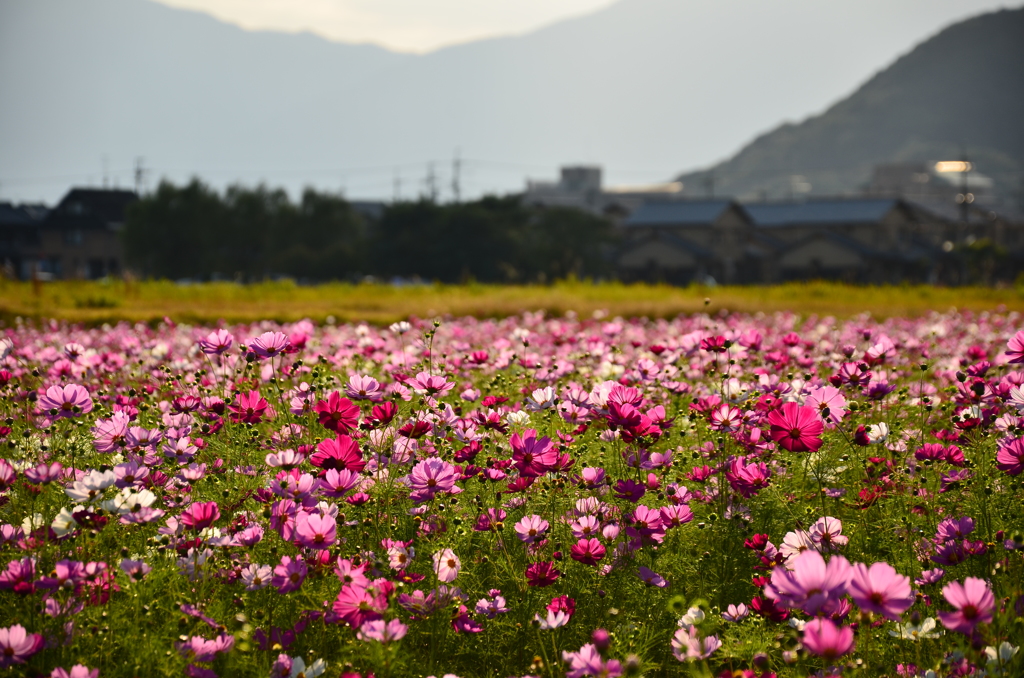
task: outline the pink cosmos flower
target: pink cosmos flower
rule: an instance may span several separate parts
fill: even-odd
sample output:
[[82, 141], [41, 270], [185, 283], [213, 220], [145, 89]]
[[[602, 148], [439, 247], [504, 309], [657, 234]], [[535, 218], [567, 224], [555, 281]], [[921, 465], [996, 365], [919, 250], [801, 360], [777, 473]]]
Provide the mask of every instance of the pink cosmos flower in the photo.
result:
[[837, 627], [833, 622], [826, 618], [816, 618], [806, 623], [803, 631], [802, 642], [805, 648], [812, 654], [823, 657], [827, 662], [831, 662], [851, 651], [854, 645], [853, 636], [853, 629], [849, 627]]
[[790, 608], [800, 608], [806, 613], [812, 615], [828, 606], [836, 604], [845, 593], [850, 574], [850, 563], [841, 556], [833, 556], [827, 564], [821, 554], [813, 550], [808, 550], [788, 562], [789, 568], [778, 566], [773, 569], [770, 582], [764, 587], [766, 597]]
[[727, 403], [722, 403], [711, 410], [708, 416], [709, 424], [709, 428], [713, 430], [725, 432], [732, 432], [740, 429], [743, 421], [743, 412], [738, 408]]
[[374, 641], [386, 644], [404, 638], [409, 628], [398, 619], [393, 619], [386, 622], [382, 619], [363, 622], [357, 635], [358, 639], [364, 641]]
[[882, 615], [891, 620], [898, 621], [903, 613], [915, 602], [915, 596], [911, 588], [909, 577], [898, 574], [887, 562], [876, 562], [869, 567], [862, 563], [854, 563], [847, 588], [855, 603], [862, 610]]
[[470, 616], [468, 608], [464, 605], [459, 605], [458, 609], [453, 618], [451, 624], [453, 629], [459, 633], [479, 633], [483, 631], [482, 625]]
[[1024, 330], [1018, 332], [1007, 342], [1008, 350], [1004, 354], [1010, 357], [1009, 364], [1020, 364], [1024, 363]]
[[407, 476], [409, 485], [412, 491], [410, 495], [414, 502], [421, 503], [428, 501], [441, 492], [450, 492], [454, 489], [457, 472], [453, 465], [437, 457], [431, 457], [418, 462]]
[[329, 469], [320, 480], [320, 487], [322, 496], [333, 498], [341, 498], [348, 492], [359, 484], [360, 480], [359, 474], [351, 469]]
[[589, 676], [598, 676], [612, 678], [617, 678], [623, 675], [621, 663], [614, 659], [605, 661], [597, 647], [591, 643], [587, 643], [577, 652], [563, 651], [562, 656], [565, 663], [570, 664], [566, 674], [566, 678], [585, 678]]
[[[996, 462], [999, 469], [1012, 476], [1020, 475], [1024, 470], [1024, 438], [1013, 438], [1009, 440], [1001, 442], [998, 448], [996, 458]], [[1017, 335], [1024, 334], [1024, 330]]]
[[328, 549], [337, 541], [336, 532], [337, 525], [334, 516], [323, 516], [317, 513], [308, 513], [300, 511], [296, 516], [294, 537], [301, 546], [308, 548], [320, 550]]
[[437, 398], [442, 397], [454, 388], [455, 383], [447, 381], [443, 376], [433, 376], [424, 371], [419, 373], [416, 377], [408, 380], [407, 384], [418, 392]]
[[281, 332], [274, 332], [268, 331], [253, 339], [248, 342], [249, 347], [261, 360], [269, 359], [286, 352], [289, 347], [289, 343], [288, 336]]
[[520, 540], [525, 543], [530, 544], [543, 537], [544, 533], [548, 530], [550, 526], [548, 522], [538, 515], [534, 514], [523, 518], [515, 524], [514, 528]]
[[383, 389], [377, 380], [371, 377], [356, 374], [351, 376], [345, 390], [347, 396], [353, 400], [369, 400], [373, 402], [378, 402], [382, 400], [383, 396]]
[[967, 577], [963, 584], [953, 582], [945, 586], [942, 590], [943, 595], [947, 602], [957, 609], [953, 612], [939, 612], [940, 621], [948, 629], [965, 634], [970, 634], [978, 624], [992, 622], [995, 601], [993, 593], [985, 581], [974, 577]]
[[823, 386], [810, 392], [805, 400], [805, 405], [817, 410], [823, 421], [833, 424], [837, 424], [842, 421], [846, 413], [845, 409], [847, 401], [840, 390], [832, 386]]
[[24, 664], [29, 657], [41, 650], [44, 644], [44, 638], [39, 634], [29, 633], [20, 625], [16, 624], [6, 628], [0, 628], [0, 667], [9, 667], [15, 664]]
[[360, 411], [348, 398], [344, 398], [335, 390], [328, 396], [327, 400], [319, 400], [314, 409], [318, 416], [319, 423], [326, 428], [337, 433], [345, 433], [352, 430], [357, 425]]
[[548, 472], [557, 463], [558, 453], [549, 437], [543, 437], [537, 440], [537, 431], [533, 429], [527, 429], [522, 434], [514, 433], [510, 439], [510, 444], [513, 451], [513, 464], [523, 477], [539, 477]]
[[640, 566], [638, 574], [639, 578], [646, 584], [650, 586], [654, 586], [660, 588], [665, 588], [670, 584], [665, 578], [644, 566]]
[[824, 426], [818, 415], [818, 411], [812, 407], [802, 406], [792, 402], [785, 402], [779, 409], [768, 412], [767, 421], [770, 426], [769, 436], [785, 449], [791, 451], [817, 451], [822, 445], [821, 435]]
[[361, 628], [366, 622], [379, 619], [387, 608], [387, 596], [373, 588], [360, 586], [353, 584], [346, 584], [339, 593], [332, 607], [333, 611], [345, 622], [354, 628]]
[[737, 457], [727, 468], [725, 475], [733, 489], [746, 497], [751, 497], [761, 490], [768, 486], [771, 475], [771, 471], [764, 462], [754, 461], [747, 463], [746, 457]]
[[283, 556], [281, 563], [274, 568], [274, 576], [271, 583], [281, 594], [285, 594], [300, 588], [307, 574], [308, 570], [307, 566], [301, 558], [297, 558], [293, 559], [288, 556]]
[[750, 610], [745, 604], [740, 603], [739, 605], [732, 604], [728, 605], [727, 609], [721, 613], [724, 620], [731, 622], [739, 622], [749, 616]]
[[235, 339], [232, 334], [226, 330], [222, 329], [218, 329], [211, 332], [203, 339], [199, 341], [200, 350], [207, 355], [220, 355], [231, 348]]
[[721, 641], [714, 635], [701, 638], [696, 626], [692, 625], [685, 629], [683, 628], [678, 629], [673, 636], [671, 643], [673, 654], [679, 661], [690, 661], [709, 658], [721, 645]]
[[93, 402], [88, 392], [83, 386], [73, 384], [63, 386], [53, 385], [38, 397], [38, 405], [41, 412], [46, 415], [57, 418], [71, 418], [91, 412], [93, 408]]
[[121, 562], [119, 567], [132, 581], [140, 581], [150, 572], [152, 568], [142, 560], [133, 560], [125, 558]]
[[809, 529], [807, 533], [817, 550], [824, 553], [835, 551], [849, 542], [849, 538], [842, 534], [842, 523], [839, 519], [829, 516], [822, 516]]
[[179, 653], [193, 661], [206, 662], [212, 662], [217, 654], [225, 654], [233, 648], [235, 637], [227, 634], [222, 634], [215, 639], [209, 640], [195, 635], [187, 641], [176, 643]]
[[434, 571], [440, 581], [446, 583], [450, 583], [458, 576], [461, 565], [461, 562], [452, 549], [447, 548], [433, 555]]
[[63, 471], [63, 466], [58, 462], [54, 462], [50, 464], [42, 462], [36, 466], [25, 470], [25, 478], [30, 482], [36, 484], [45, 484], [59, 479], [62, 475]]
[[77, 664], [69, 671], [61, 667], [54, 668], [50, 675], [50, 678], [98, 678], [99, 674], [99, 669], [91, 669], [81, 664]]

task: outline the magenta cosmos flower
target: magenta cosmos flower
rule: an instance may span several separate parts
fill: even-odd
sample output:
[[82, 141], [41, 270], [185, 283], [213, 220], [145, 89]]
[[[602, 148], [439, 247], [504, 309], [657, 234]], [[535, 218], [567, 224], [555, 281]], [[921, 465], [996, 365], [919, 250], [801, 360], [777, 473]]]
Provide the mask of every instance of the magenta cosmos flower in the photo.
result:
[[342, 397], [339, 392], [335, 391], [328, 395], [327, 400], [319, 400], [314, 409], [318, 416], [319, 423], [326, 428], [337, 433], [344, 433], [350, 431], [357, 425], [360, 412], [359, 408], [353, 404], [351, 400]]
[[238, 394], [235, 402], [228, 406], [231, 416], [232, 421], [246, 423], [259, 423], [262, 419], [269, 406], [268, 401], [257, 391], [253, 390], [246, 394]]
[[344, 585], [333, 604], [332, 609], [342, 620], [354, 628], [359, 628], [369, 621], [381, 619], [383, 613], [387, 608], [387, 596], [382, 593], [370, 588], [353, 584]]
[[852, 627], [837, 627], [831, 620], [824, 618], [818, 618], [810, 621], [804, 626], [802, 642], [805, 648], [812, 654], [823, 657], [827, 662], [831, 662], [851, 651], [854, 645]]
[[820, 437], [824, 427], [815, 408], [802, 406], [792, 402], [787, 402], [782, 405], [780, 409], [769, 412], [767, 419], [770, 426], [769, 436], [785, 449], [791, 451], [817, 451], [823, 443]]
[[526, 572], [527, 581], [530, 586], [542, 587], [554, 584], [562, 573], [555, 567], [553, 562], [545, 561], [534, 563], [527, 567]]
[[313, 466], [326, 470], [335, 469], [339, 471], [344, 470], [349, 470], [355, 473], [361, 472], [367, 463], [363, 460], [361, 451], [355, 440], [346, 435], [339, 435], [332, 439], [325, 439], [318, 444], [317, 451], [310, 458], [310, 462]]
[[581, 538], [576, 544], [571, 547], [570, 552], [571, 558], [586, 565], [596, 565], [598, 561], [602, 560], [606, 553], [606, 549], [597, 538]]
[[219, 508], [216, 502], [195, 502], [185, 509], [181, 515], [180, 522], [187, 527], [198, 531], [210, 526], [214, 522], [220, 518], [220, 513]]
[[82, 386], [73, 384], [63, 386], [55, 385], [48, 388], [38, 399], [39, 408], [43, 413], [56, 418], [71, 418], [90, 412], [93, 408], [93, 403], [87, 390]]
[[44, 642], [43, 637], [39, 634], [29, 633], [20, 625], [16, 624], [7, 628], [0, 628], [0, 667], [8, 667], [14, 664], [24, 664], [29, 657], [42, 649]]
[[945, 586], [942, 590], [943, 596], [957, 610], [953, 612], [939, 612], [939, 616], [942, 623], [948, 629], [965, 634], [970, 634], [977, 624], [991, 622], [995, 600], [993, 593], [984, 580], [973, 577], [967, 577], [962, 585], [956, 581]]
[[854, 563], [847, 589], [854, 601], [862, 610], [882, 615], [891, 620], [898, 621], [900, 617], [916, 600], [910, 585], [909, 577], [900, 574], [886, 562], [876, 562], [869, 567], [862, 563]]
[[848, 561], [841, 556], [833, 556], [827, 564], [819, 552], [809, 549], [790, 561], [788, 565], [792, 570], [782, 566], [775, 567], [772, 573], [770, 582], [765, 586], [765, 596], [789, 608], [799, 608], [811, 616], [829, 605], [837, 603], [846, 592], [851, 567]]
[[537, 439], [537, 431], [533, 429], [526, 429], [521, 436], [515, 432], [509, 440], [513, 451], [513, 464], [523, 477], [538, 477], [543, 475], [555, 465], [558, 458], [558, 454], [550, 438], [544, 437]]

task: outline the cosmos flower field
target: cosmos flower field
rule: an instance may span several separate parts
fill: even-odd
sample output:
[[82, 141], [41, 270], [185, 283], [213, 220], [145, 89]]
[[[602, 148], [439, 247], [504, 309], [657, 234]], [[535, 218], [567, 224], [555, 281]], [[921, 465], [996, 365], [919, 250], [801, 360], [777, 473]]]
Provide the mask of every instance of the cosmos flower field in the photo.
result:
[[655, 320], [525, 314], [501, 320], [412, 320], [381, 328], [364, 324], [129, 325], [80, 328], [53, 321], [8, 327], [0, 346], [0, 676], [517, 676], [1021, 676], [1024, 629], [1024, 366], [1024, 320], [1016, 313], [948, 313], [906, 318], [717, 314]]

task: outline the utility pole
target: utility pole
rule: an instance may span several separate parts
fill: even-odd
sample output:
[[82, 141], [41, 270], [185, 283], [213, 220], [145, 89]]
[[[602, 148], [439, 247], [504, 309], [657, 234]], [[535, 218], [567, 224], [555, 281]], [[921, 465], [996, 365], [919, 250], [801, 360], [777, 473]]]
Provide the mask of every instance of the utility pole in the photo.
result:
[[452, 169], [452, 187], [453, 199], [456, 204], [460, 203], [461, 197], [460, 176], [461, 162], [459, 149], [456, 148], [453, 160]]
[[144, 184], [146, 171], [144, 167], [144, 158], [140, 156], [135, 159], [134, 175], [135, 193], [141, 195], [144, 188]]
[[401, 178], [399, 170], [396, 169], [394, 178], [393, 183], [393, 203], [397, 203], [401, 201]]
[[434, 162], [429, 162], [427, 168], [427, 174], [425, 180], [426, 193], [428, 198], [432, 203], [436, 203], [437, 199], [437, 182], [434, 167]]
[[709, 198], [714, 198], [714, 191], [715, 177], [713, 172], [709, 172], [705, 178], [704, 181], [706, 191]]
[[102, 186], [105, 190], [109, 187], [108, 164], [107, 158], [106, 154], [102, 154]]

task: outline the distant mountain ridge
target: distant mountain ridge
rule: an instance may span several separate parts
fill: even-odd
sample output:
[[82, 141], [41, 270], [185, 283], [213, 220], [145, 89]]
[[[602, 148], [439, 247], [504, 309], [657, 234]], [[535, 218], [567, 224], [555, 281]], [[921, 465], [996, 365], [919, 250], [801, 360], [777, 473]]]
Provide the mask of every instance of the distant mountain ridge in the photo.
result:
[[607, 183], [632, 184], [663, 180], [681, 168], [706, 166], [782, 120], [795, 120], [847, 94], [914, 40], [992, 0], [849, 0], [838, 23], [830, 3], [806, 0], [767, 3], [759, 0], [621, 0], [591, 14], [559, 22], [524, 35], [483, 40], [418, 55], [396, 53], [375, 46], [335, 43], [310, 34], [246, 31], [197, 12], [169, 8], [148, 0], [1, 0], [0, 5], [0, 198], [56, 201], [71, 184], [99, 184], [105, 157], [112, 183], [131, 186], [134, 157], [144, 155], [151, 188], [163, 175], [181, 183], [196, 174], [215, 185], [264, 182], [296, 191], [308, 183], [323, 189], [345, 188], [352, 197], [413, 197], [424, 192], [428, 161], [432, 161], [443, 200], [452, 197], [452, 156], [460, 149], [462, 197], [522, 190], [525, 178], [551, 177], [563, 163], [602, 164]]
[[752, 141], [729, 159], [702, 171], [682, 173], [679, 177], [694, 194], [704, 190], [745, 198], [782, 198], [791, 193], [794, 180], [811, 184], [811, 194], [824, 195], [857, 192], [868, 182], [874, 165], [890, 162], [952, 160], [966, 153], [980, 171], [993, 178], [1003, 195], [1020, 190], [1024, 183], [1024, 28], [1024, 8], [989, 13], [952, 25], [917, 47], [820, 115], [813, 116], [798, 124], [784, 124]]

